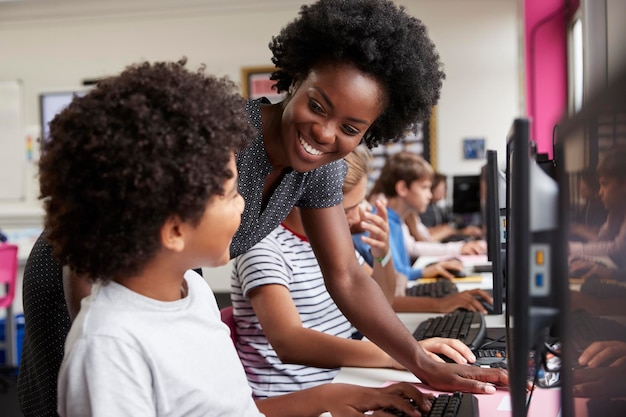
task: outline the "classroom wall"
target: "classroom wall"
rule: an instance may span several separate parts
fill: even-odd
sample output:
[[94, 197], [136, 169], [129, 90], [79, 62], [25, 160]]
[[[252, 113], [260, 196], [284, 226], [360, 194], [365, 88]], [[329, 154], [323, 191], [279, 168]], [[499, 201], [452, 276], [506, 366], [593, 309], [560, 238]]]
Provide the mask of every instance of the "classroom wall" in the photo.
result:
[[[87, 0], [81, 2], [33, 0], [13, 3], [0, 3], [0, 80], [21, 80], [23, 92], [24, 145], [22, 154], [17, 156], [25, 185], [23, 198], [16, 200], [0, 200], [0, 228], [40, 225], [42, 212], [37, 197], [36, 166], [37, 148], [29, 162], [26, 158], [26, 136], [36, 137], [39, 133], [38, 93], [79, 88], [83, 80], [117, 73], [127, 64], [141, 60], [175, 60], [187, 55], [190, 69], [205, 63], [208, 71], [239, 80], [241, 67], [271, 64], [268, 42], [281, 27], [296, 16], [301, 0], [226, 0], [222, 1], [186, 0], [171, 2], [164, 0], [112, 0], [107, 2]], [[445, 66], [446, 78], [437, 112], [437, 168], [448, 174], [477, 174], [485, 160], [463, 160], [462, 143], [463, 138], [485, 138], [487, 148], [494, 148], [504, 154], [506, 134], [513, 119], [523, 114], [522, 79], [519, 8], [517, 0], [405, 0], [400, 3], [427, 25]], [[215, 289], [228, 289], [229, 267], [207, 273]]]

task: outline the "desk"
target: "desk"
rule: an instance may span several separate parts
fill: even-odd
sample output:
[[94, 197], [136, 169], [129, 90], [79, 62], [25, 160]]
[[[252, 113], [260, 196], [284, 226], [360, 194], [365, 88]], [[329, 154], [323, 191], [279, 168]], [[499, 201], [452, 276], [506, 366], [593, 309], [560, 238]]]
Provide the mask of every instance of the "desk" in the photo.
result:
[[[419, 389], [424, 392], [438, 393], [427, 388], [412, 374], [407, 371], [377, 368], [367, 368], [343, 367], [332, 382], [347, 383], [364, 386], [375, 387], [385, 386], [392, 382], [408, 382], [417, 384]], [[530, 417], [556, 417], [560, 415], [560, 390], [555, 388], [549, 389], [535, 388], [528, 415]], [[510, 397], [507, 389], [498, 389], [495, 394], [475, 394], [478, 400], [479, 408], [480, 417], [511, 417]], [[329, 413], [324, 413], [321, 417], [329, 417]]]
[[[341, 383], [347, 383], [371, 387], [381, 387], [393, 382], [407, 382], [417, 384], [420, 391], [438, 393], [425, 387], [416, 376], [407, 371], [383, 368], [371, 368], [343, 367], [332, 382]], [[560, 391], [556, 389], [549, 389], [535, 388], [528, 417], [557, 417], [560, 412]], [[510, 398], [507, 389], [498, 389], [496, 393], [491, 395], [485, 394], [477, 395], [481, 417], [510, 417], [511, 413], [510, 404]], [[437, 314], [427, 313], [399, 313], [398, 316], [402, 323], [412, 332], [420, 322]], [[504, 327], [505, 323], [504, 315], [486, 316], [488, 327]], [[324, 413], [320, 417], [330, 417], [329, 413]]]

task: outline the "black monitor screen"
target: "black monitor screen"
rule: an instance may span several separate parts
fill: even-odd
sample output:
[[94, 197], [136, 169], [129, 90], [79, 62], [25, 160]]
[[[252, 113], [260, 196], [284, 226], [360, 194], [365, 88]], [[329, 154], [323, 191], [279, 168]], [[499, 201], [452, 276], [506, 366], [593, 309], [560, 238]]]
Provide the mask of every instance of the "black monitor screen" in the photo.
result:
[[480, 175], [469, 175], [465, 176], [453, 176], [453, 213], [458, 214], [467, 214], [480, 213], [481, 208], [480, 195]]
[[494, 302], [493, 305], [493, 314], [502, 314], [502, 308], [504, 288], [503, 272], [504, 252], [505, 248], [502, 242], [504, 234], [502, 228], [501, 209], [504, 210], [500, 198], [502, 183], [505, 180], [498, 167], [497, 152], [494, 150], [486, 150], [487, 165], [485, 167], [485, 183], [486, 187], [485, 192], [484, 207], [483, 211], [485, 216], [484, 222], [485, 224], [488, 253], [488, 257], [491, 262], [492, 267], [493, 285], [492, 289]]
[[[561, 263], [559, 224], [558, 220], [559, 192], [557, 183], [538, 166], [530, 150], [529, 119], [516, 119], [512, 125], [508, 140], [509, 151], [507, 187], [509, 199], [507, 203], [507, 313], [507, 351], [512, 411], [513, 417], [526, 416], [528, 406], [527, 387], [528, 381], [543, 387], [553, 382], [551, 373], [542, 368], [544, 357], [548, 357], [547, 352], [556, 351], [556, 334], [553, 326], [558, 315], [559, 298], [562, 293], [559, 279]], [[551, 361], [548, 366], [553, 366], [555, 361]]]

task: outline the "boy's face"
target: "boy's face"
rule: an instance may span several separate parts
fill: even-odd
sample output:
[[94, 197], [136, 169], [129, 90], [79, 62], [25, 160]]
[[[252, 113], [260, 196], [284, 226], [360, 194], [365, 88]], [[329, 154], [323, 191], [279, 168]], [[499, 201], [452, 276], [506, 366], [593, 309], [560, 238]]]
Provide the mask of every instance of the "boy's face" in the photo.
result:
[[234, 157], [231, 153], [231, 159], [227, 167], [236, 175], [224, 182], [224, 195], [214, 195], [208, 202], [202, 219], [191, 235], [189, 243], [191, 250], [197, 251], [202, 260], [202, 265], [213, 267], [226, 264], [230, 259], [230, 254], [229, 250], [232, 239], [241, 222], [241, 218], [244, 208], [244, 199], [238, 192], [237, 171]]
[[435, 202], [445, 199], [447, 192], [447, 186], [445, 182], [446, 181], [441, 181], [432, 191], [432, 201]]
[[408, 191], [405, 198], [406, 203], [414, 210], [419, 213], [425, 212], [432, 198], [432, 194], [431, 190], [432, 182], [431, 180], [414, 180], [408, 187]]
[[626, 202], [626, 182], [623, 182], [616, 178], [611, 177], [601, 176], [599, 179], [600, 186], [599, 195], [606, 209], [609, 211], [622, 207]]

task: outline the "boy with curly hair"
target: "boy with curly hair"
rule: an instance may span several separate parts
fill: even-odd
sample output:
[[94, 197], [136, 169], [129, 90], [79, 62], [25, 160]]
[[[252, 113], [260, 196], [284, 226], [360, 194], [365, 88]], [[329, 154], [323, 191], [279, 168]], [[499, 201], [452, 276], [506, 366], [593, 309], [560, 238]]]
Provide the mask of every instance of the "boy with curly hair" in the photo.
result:
[[240, 362], [209, 285], [191, 268], [223, 265], [230, 259], [229, 246], [240, 223], [245, 201], [238, 192], [235, 153], [243, 148], [250, 129], [242, 101], [231, 82], [184, 69], [184, 62], [133, 65], [117, 76], [102, 81], [93, 91], [75, 100], [51, 122], [51, 139], [44, 143], [40, 167], [40, 188], [46, 211], [45, 226], [53, 254], [60, 264], [93, 281], [91, 295], [85, 298], [68, 335], [58, 381], [58, 411], [61, 416], [162, 416], [189, 415], [261, 416], [259, 409], [268, 415], [316, 416], [325, 411], [341, 413], [348, 409], [359, 412], [391, 406], [412, 412], [406, 399], [412, 398], [428, 410], [428, 399], [408, 384], [381, 389], [334, 384], [255, 404]]

